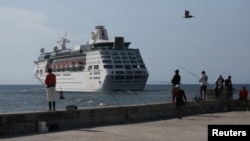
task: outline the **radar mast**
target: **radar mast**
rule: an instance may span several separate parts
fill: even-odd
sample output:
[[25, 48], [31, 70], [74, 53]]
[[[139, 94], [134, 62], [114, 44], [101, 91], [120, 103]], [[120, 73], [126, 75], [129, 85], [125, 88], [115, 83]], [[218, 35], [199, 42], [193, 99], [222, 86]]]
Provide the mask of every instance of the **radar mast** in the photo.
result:
[[70, 43], [70, 39], [69, 41], [66, 37], [67, 35], [67, 31], [65, 31], [65, 33], [64, 37], [61, 37], [61, 40], [57, 41], [58, 44], [59, 42], [59, 44], [62, 48], [62, 50], [66, 50], [67, 48], [66, 47], [66, 43]]

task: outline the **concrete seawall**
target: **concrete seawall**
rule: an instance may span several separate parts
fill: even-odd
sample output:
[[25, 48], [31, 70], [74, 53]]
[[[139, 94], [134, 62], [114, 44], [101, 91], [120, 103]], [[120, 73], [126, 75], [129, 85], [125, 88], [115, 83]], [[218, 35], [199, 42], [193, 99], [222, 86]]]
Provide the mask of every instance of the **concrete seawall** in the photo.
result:
[[[11, 135], [31, 133], [37, 133], [41, 131], [40, 123], [45, 123], [48, 131], [44, 128], [42, 132], [48, 132], [58, 130], [66, 130], [79, 128], [117, 124], [133, 123], [154, 120], [173, 118], [176, 118], [177, 116], [175, 105], [171, 103], [158, 103], [154, 104], [143, 105], [123, 106], [109, 106], [97, 108], [92, 108], [73, 110], [63, 110], [52, 112], [38, 112], [22, 113], [0, 114], [0, 136], [5, 135]], [[184, 112], [185, 116], [198, 114], [205, 113], [222, 112], [223, 110], [222, 106], [223, 103], [217, 100], [193, 102], [188, 102], [184, 107]]]

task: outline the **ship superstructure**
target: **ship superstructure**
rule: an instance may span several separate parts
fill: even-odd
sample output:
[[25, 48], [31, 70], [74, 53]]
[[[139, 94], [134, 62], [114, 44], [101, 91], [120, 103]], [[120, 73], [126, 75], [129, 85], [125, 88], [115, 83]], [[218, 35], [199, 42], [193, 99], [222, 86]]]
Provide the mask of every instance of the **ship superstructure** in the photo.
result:
[[52, 68], [54, 73], [57, 77], [56, 91], [60, 91], [59, 90], [75, 92], [94, 91], [124, 91], [143, 90], [146, 84], [149, 74], [139, 50], [140, 49], [129, 49], [130, 42], [125, 42], [123, 37], [114, 37], [114, 40], [109, 40], [108, 36], [107, 31], [104, 26], [96, 26], [94, 32], [91, 33], [91, 40], [84, 45], [79, 45], [72, 49], [68, 49], [66, 45], [69, 41], [66, 37], [67, 34], [63, 37], [58, 42], [61, 47], [60, 50], [56, 45], [52, 52], [45, 52], [44, 48], [40, 49], [41, 53], [36, 62], [35, 60], [35, 75], [38, 79], [44, 85], [45, 76], [47, 75], [47, 69]]

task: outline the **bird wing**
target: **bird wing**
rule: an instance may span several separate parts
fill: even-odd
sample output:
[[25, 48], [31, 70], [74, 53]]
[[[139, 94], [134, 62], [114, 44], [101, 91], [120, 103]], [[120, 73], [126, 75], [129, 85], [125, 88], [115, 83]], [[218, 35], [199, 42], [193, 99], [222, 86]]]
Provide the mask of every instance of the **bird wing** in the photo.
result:
[[185, 17], [188, 17], [189, 15], [189, 11], [185, 10]]

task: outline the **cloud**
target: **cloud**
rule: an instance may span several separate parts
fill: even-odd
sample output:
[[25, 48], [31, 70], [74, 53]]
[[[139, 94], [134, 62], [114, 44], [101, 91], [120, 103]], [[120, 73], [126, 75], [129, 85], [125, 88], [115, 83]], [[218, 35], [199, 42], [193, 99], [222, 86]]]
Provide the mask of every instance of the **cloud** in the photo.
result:
[[1, 32], [0, 35], [0, 39], [1, 45], [6, 46], [12, 46], [14, 47], [22, 45], [26, 46], [29, 45], [34, 45], [32, 41], [37, 41], [42, 37], [48, 37], [52, 35], [50, 34], [45, 35], [45, 33], [54, 33], [58, 32], [48, 27], [44, 26], [44, 22], [46, 21], [47, 17], [43, 14], [32, 11], [27, 10], [27, 9], [16, 8], [12, 8], [0, 7], [0, 28]]
[[[8, 83], [12, 82], [13, 83], [22, 82], [30, 79], [29, 77], [32, 77], [33, 66], [32, 62], [39, 54], [39, 50], [42, 46], [43, 40], [48, 40], [55, 36], [55, 34], [58, 34], [58, 31], [50, 28], [44, 24], [47, 18], [45, 15], [32, 11], [26, 9], [16, 8], [0, 7], [0, 47], [1, 45], [0, 51], [1, 56], [0, 63], [4, 66], [1, 71], [3, 72], [0, 76], [2, 78], [0, 83]], [[21, 74], [21, 72], [26, 72], [26, 73], [30, 72], [31, 75], [28, 77]]]
[[[64, 34], [64, 30], [57, 29], [49, 27], [50, 26], [45, 23], [49, 23], [47, 16], [41, 13], [36, 12], [25, 9], [19, 8], [14, 8], [0, 7], [0, 32], [1, 30], [0, 37], [0, 45], [7, 46], [11, 46], [16, 47], [22, 45], [28, 48], [31, 47], [35, 46], [39, 44], [43, 46], [50, 46], [55, 45], [57, 39], [59, 39]], [[70, 33], [72, 40], [78, 40], [83, 38], [83, 36], [75, 35]]]
[[36, 13], [28, 10], [27, 9], [15, 8], [4, 7], [0, 7], [0, 21], [3, 22], [10, 22], [27, 23], [38, 23], [45, 20], [46, 18], [46, 16], [40, 13]]
[[[54, 28], [49, 25], [48, 17], [44, 14], [22, 8], [18, 8], [0, 7], [0, 55], [1, 57], [0, 62], [4, 67], [0, 70], [4, 73], [0, 74], [0, 78], [2, 78], [0, 83], [32, 83], [31, 80], [36, 81], [33, 77], [33, 71], [34, 67], [33, 61], [37, 58], [40, 53], [40, 48], [44, 47], [46, 51], [51, 52], [56, 44], [57, 40], [64, 35], [64, 30]], [[70, 33], [70, 38], [73, 40], [78, 40], [84, 37]], [[69, 45], [75, 45], [73, 42]]]

